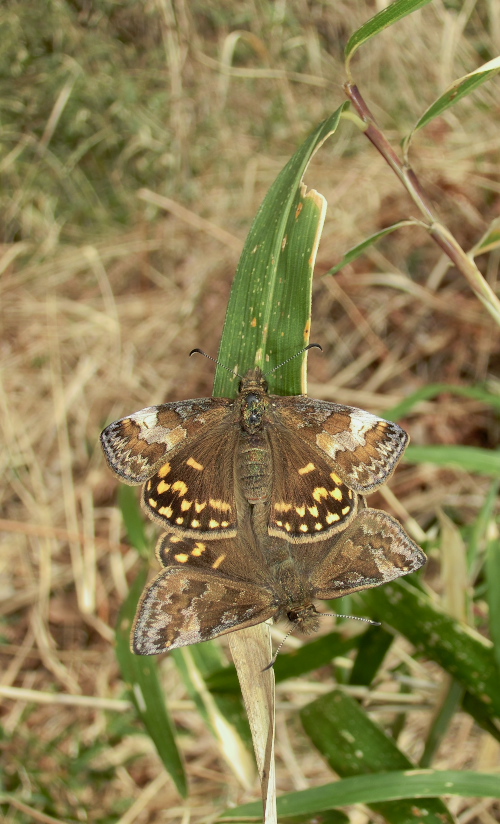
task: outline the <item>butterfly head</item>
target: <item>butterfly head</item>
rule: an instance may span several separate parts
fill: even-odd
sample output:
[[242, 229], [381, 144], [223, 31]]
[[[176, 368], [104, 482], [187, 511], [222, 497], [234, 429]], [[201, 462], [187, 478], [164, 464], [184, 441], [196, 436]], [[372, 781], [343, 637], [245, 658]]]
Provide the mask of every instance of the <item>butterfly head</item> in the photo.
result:
[[319, 615], [320, 615], [313, 604], [307, 604], [295, 609], [291, 609], [286, 612], [287, 616], [294, 626], [294, 631], [295, 629], [304, 634], [309, 634], [318, 630], [319, 626]]

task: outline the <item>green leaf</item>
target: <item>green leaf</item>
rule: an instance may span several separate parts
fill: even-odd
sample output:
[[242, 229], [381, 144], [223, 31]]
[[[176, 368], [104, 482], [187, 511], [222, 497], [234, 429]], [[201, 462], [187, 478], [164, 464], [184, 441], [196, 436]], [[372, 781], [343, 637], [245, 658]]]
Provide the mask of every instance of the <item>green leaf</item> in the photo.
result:
[[348, 264], [351, 263], [363, 254], [365, 250], [375, 244], [382, 238], [402, 227], [420, 225], [416, 220], [402, 220], [372, 235], [347, 251], [339, 262], [325, 274], [331, 275], [335, 274]]
[[[353, 804], [371, 804], [400, 799], [424, 799], [444, 795], [467, 797], [485, 797], [500, 798], [500, 784], [497, 774], [478, 773], [470, 771], [438, 771], [417, 769], [359, 776], [348, 778], [318, 787], [284, 795], [278, 799], [278, 811], [280, 816], [295, 814], [309, 815]], [[260, 804], [255, 802], [236, 807], [226, 811], [219, 817], [222, 820], [246, 816], [260, 816]], [[426, 813], [427, 803], [420, 803], [415, 805], [422, 815], [417, 821], [427, 821]]]
[[487, 231], [468, 253], [470, 257], [474, 259], [477, 256], [496, 249], [500, 246], [500, 218], [497, 218], [492, 221]]
[[357, 641], [355, 637], [343, 637], [339, 632], [332, 632], [306, 644], [294, 651], [287, 654], [280, 654], [276, 660], [275, 667], [276, 682], [279, 683], [291, 677], [295, 678], [313, 671], [332, 662], [334, 658], [347, 655], [349, 651], [356, 646]]
[[486, 562], [485, 567], [487, 586], [487, 595], [489, 607], [489, 623], [490, 635], [494, 645], [495, 655], [500, 684], [500, 542], [498, 529], [498, 525], [492, 520], [490, 523], [486, 554]]
[[392, 627], [409, 639], [419, 652], [437, 663], [474, 695], [487, 704], [491, 715], [500, 717], [500, 692], [498, 688], [498, 673], [492, 644], [468, 626], [455, 620], [445, 613], [422, 592], [401, 579], [390, 583], [381, 588], [365, 590], [359, 598], [371, 610], [370, 614]]
[[[346, 814], [337, 810], [330, 810], [328, 811], [323, 811], [321, 817], [320, 824], [349, 824], [349, 820], [350, 820]], [[311, 816], [307, 814], [296, 816], [291, 816], [281, 817], [279, 824], [317, 824], [317, 819], [311, 819]]]
[[420, 129], [437, 117], [441, 115], [449, 108], [454, 105], [465, 96], [477, 89], [481, 85], [500, 71], [500, 57], [496, 57], [481, 66], [472, 72], [454, 81], [448, 88], [424, 113], [417, 122], [412, 131], [405, 140], [405, 144], [408, 145], [416, 131]]
[[477, 724], [494, 738], [500, 742], [500, 724], [497, 718], [492, 717], [489, 708], [485, 703], [466, 691], [462, 700], [462, 707], [464, 711], [471, 715]]
[[[297, 151], [273, 183], [258, 212], [244, 246], [231, 294], [218, 358], [220, 362], [241, 375], [254, 366], [259, 366], [268, 371], [300, 351], [309, 342], [312, 272], [324, 218], [325, 202], [314, 190], [307, 192], [301, 182], [310, 159], [328, 136], [335, 132], [345, 104], [317, 128]], [[270, 391], [281, 395], [298, 394], [305, 391], [305, 356], [292, 361], [269, 377]], [[236, 397], [238, 382], [224, 369], [218, 368], [213, 393], [223, 397]]]
[[500, 479], [495, 479], [491, 484], [480, 510], [473, 525], [468, 539], [467, 558], [471, 580], [475, 580], [482, 566], [484, 555], [482, 551], [483, 547], [488, 547], [489, 543], [497, 528], [494, 519], [500, 485]]
[[[336, 656], [346, 656], [349, 651], [355, 647], [358, 641], [355, 637], [345, 638], [337, 632], [333, 632], [314, 640], [287, 654], [280, 653], [274, 666], [275, 677], [277, 683], [284, 681], [289, 678], [295, 678], [313, 671], [332, 662]], [[234, 667], [226, 667], [212, 673], [207, 679], [207, 685], [210, 690], [217, 693], [239, 693], [238, 679]]]
[[500, 451], [495, 452], [477, 447], [454, 445], [444, 445], [416, 446], [410, 445], [405, 452], [405, 460], [412, 464], [430, 463], [440, 466], [456, 467], [463, 470], [496, 477], [500, 476]]
[[350, 674], [349, 683], [357, 685], [370, 685], [374, 679], [394, 639], [394, 635], [386, 631], [381, 627], [369, 627], [358, 639], [358, 650], [353, 668]]
[[[300, 715], [304, 729], [332, 769], [342, 777], [395, 770], [412, 769], [412, 764], [396, 745], [367, 715], [357, 701], [337, 689], [302, 708]], [[421, 812], [416, 813], [415, 799], [408, 800], [386, 801], [372, 804], [372, 809], [393, 824], [417, 824], [421, 819]], [[444, 824], [453, 820], [445, 805], [439, 799], [430, 799], [426, 804], [425, 824]]]
[[437, 384], [431, 384], [422, 387], [418, 390], [411, 394], [400, 403], [388, 410], [384, 410], [384, 418], [393, 421], [397, 421], [406, 416], [416, 405], [422, 401], [433, 399], [443, 393], [448, 393], [454, 395], [476, 399], [482, 401], [496, 410], [500, 411], [500, 396], [491, 392], [486, 388], [474, 386], [464, 386], [442, 383]]
[[142, 514], [138, 500], [137, 491], [131, 487], [121, 483], [118, 489], [118, 500], [128, 539], [131, 545], [135, 547], [143, 558], [149, 558], [150, 554], [150, 544], [146, 537], [143, 514]]
[[116, 633], [116, 652], [123, 679], [127, 684], [137, 712], [155, 745], [161, 759], [182, 797], [187, 797], [187, 783], [183, 763], [176, 743], [173, 726], [166, 707], [163, 689], [159, 678], [157, 659], [153, 657], [136, 656], [130, 649], [130, 633], [138, 602], [147, 579], [147, 567], [144, 566], [131, 588], [127, 597], [120, 610]]
[[410, 14], [428, 4], [432, 0], [396, 0], [396, 1], [378, 13], [357, 30], [350, 38], [345, 48], [346, 66], [348, 67], [351, 59], [355, 52], [361, 45], [386, 28]]
[[451, 679], [447, 690], [438, 707], [434, 711], [431, 725], [427, 733], [424, 751], [420, 759], [419, 763], [421, 767], [427, 767], [431, 766], [433, 758], [437, 752], [442, 741], [447, 732], [452, 721], [459, 707], [465, 693], [463, 686], [455, 680]]

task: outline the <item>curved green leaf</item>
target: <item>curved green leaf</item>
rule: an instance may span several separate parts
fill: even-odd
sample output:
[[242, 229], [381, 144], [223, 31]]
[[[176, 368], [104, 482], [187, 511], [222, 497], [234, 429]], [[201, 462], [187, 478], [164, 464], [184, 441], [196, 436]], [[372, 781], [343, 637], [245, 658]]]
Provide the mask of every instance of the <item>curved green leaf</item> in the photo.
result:
[[405, 146], [408, 146], [415, 132], [425, 126], [434, 119], [442, 114], [449, 108], [454, 105], [465, 96], [472, 92], [500, 71], [500, 57], [496, 57], [473, 71], [453, 82], [446, 90], [423, 114], [405, 140]]
[[[497, 774], [478, 773], [470, 771], [405, 770], [346, 778], [337, 782], [306, 790], [287, 794], [278, 799], [278, 811], [280, 815], [301, 814], [314, 814], [326, 810], [353, 804], [370, 804], [401, 799], [424, 799], [438, 796], [487, 797], [500, 798], [500, 784]], [[257, 803], [250, 803], [226, 811], [220, 818], [221, 820], [246, 816], [259, 816], [261, 806]], [[418, 804], [423, 819], [426, 814], [426, 804]]]
[[421, 401], [432, 399], [443, 393], [448, 393], [459, 396], [471, 398], [482, 401], [500, 412], [500, 396], [491, 392], [486, 388], [478, 386], [465, 386], [450, 384], [440, 383], [438, 384], [429, 384], [422, 387], [407, 397], [400, 403], [388, 410], [384, 410], [384, 418], [388, 420], [396, 421], [405, 416]]
[[431, 463], [441, 466], [448, 466], [495, 477], [500, 476], [500, 451], [495, 452], [477, 447], [454, 445], [446, 445], [414, 446], [410, 445], [405, 452], [405, 460], [414, 464]]
[[350, 38], [346, 46], [345, 51], [346, 62], [347, 68], [352, 57], [358, 48], [363, 44], [381, 31], [422, 7], [428, 4], [432, 0], [396, 0], [396, 1], [378, 13], [357, 30]]
[[379, 240], [389, 234], [402, 227], [412, 225], [418, 225], [418, 221], [412, 220], [402, 220], [372, 235], [347, 251], [339, 262], [326, 273], [331, 275], [335, 274], [339, 271], [346, 265], [352, 262], [362, 255], [366, 249], [375, 244]]
[[481, 239], [473, 247], [468, 254], [473, 259], [477, 256], [488, 252], [498, 248], [500, 245], [500, 218], [497, 218], [492, 221], [488, 229]]

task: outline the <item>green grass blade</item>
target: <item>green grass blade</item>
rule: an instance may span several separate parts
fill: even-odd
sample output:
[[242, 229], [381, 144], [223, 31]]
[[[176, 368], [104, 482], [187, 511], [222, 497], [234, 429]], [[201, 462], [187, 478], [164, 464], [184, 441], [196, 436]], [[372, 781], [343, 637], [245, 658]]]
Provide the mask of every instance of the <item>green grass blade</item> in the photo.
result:
[[375, 244], [382, 238], [402, 227], [409, 226], [413, 226], [417, 225], [417, 221], [413, 220], [402, 220], [372, 235], [346, 252], [338, 264], [337, 264], [326, 273], [331, 275], [335, 274], [345, 266], [351, 263], [363, 254], [365, 250]]
[[345, 55], [347, 66], [356, 51], [361, 45], [386, 28], [410, 14], [428, 4], [432, 0], [396, 0], [396, 1], [378, 13], [357, 30], [350, 38], [345, 49]]
[[487, 544], [485, 569], [487, 585], [487, 595], [489, 607], [489, 622], [490, 636], [493, 642], [500, 684], [500, 542], [498, 530], [498, 525], [492, 520], [490, 523], [490, 527]]
[[360, 598], [370, 611], [371, 615], [393, 627], [410, 640], [420, 653], [435, 661], [474, 695], [488, 704], [491, 715], [500, 717], [500, 691], [498, 687], [498, 673], [492, 644], [468, 626], [455, 620], [437, 607], [424, 593], [404, 581], [394, 581], [382, 587], [364, 591]]
[[355, 661], [349, 677], [349, 683], [355, 685], [370, 685], [376, 676], [379, 669], [394, 639], [394, 635], [385, 630], [381, 627], [369, 627], [358, 639], [358, 649]]
[[469, 714], [479, 726], [495, 739], [500, 742], [500, 723], [497, 718], [492, 718], [488, 707], [485, 703], [466, 691], [462, 700], [462, 709]]
[[463, 686], [455, 680], [452, 679], [448, 689], [433, 719], [427, 735], [424, 750], [419, 762], [420, 766], [425, 768], [431, 766], [433, 759], [439, 748], [459, 707], [465, 693]]
[[[354, 804], [371, 804], [402, 799], [426, 799], [440, 796], [485, 797], [500, 798], [500, 784], [497, 774], [480, 773], [469, 771], [438, 771], [418, 769], [366, 775], [342, 779], [337, 782], [306, 790], [287, 794], [278, 799], [278, 811], [280, 816], [292, 814], [312, 815], [327, 810]], [[220, 816], [220, 820], [243, 818], [245, 816], [259, 816], [260, 811], [258, 802], [239, 806], [226, 811]], [[427, 819], [426, 814], [427, 803], [420, 802], [416, 807], [422, 815], [413, 822], [416, 824]]]
[[468, 539], [467, 556], [467, 563], [470, 570], [470, 578], [474, 582], [482, 566], [484, 557], [483, 548], [487, 547], [496, 528], [494, 520], [494, 515], [497, 504], [498, 494], [500, 487], [500, 479], [495, 479], [491, 484], [482, 506], [474, 523]]
[[481, 66], [472, 72], [454, 81], [446, 90], [424, 113], [417, 122], [412, 131], [404, 142], [408, 144], [417, 130], [421, 129], [437, 117], [441, 116], [445, 111], [458, 102], [464, 97], [474, 91], [485, 82], [490, 79], [500, 71], [500, 57], [496, 57]]
[[475, 386], [462, 386], [450, 384], [440, 383], [438, 384], [430, 384], [421, 388], [407, 397], [400, 403], [388, 410], [384, 410], [384, 418], [388, 420], [397, 421], [408, 414], [419, 402], [432, 399], [443, 393], [447, 393], [463, 397], [471, 398], [482, 401], [500, 412], [500, 396], [491, 392], [486, 388]]
[[[412, 769], [412, 764], [396, 745], [366, 714], [357, 701], [337, 689], [302, 708], [300, 715], [304, 729], [333, 770], [342, 777], [395, 770]], [[415, 814], [415, 799], [379, 802], [371, 805], [374, 811], [382, 815], [391, 824], [415, 824], [421, 818]], [[426, 823], [443, 824], [453, 820], [445, 805], [439, 799], [429, 799], [426, 805]]]
[[430, 463], [440, 466], [456, 467], [463, 470], [495, 477], [500, 477], [500, 451], [495, 452], [477, 447], [454, 445], [432, 445], [428, 446], [410, 445], [405, 452], [405, 460], [412, 464]]
[[[116, 632], [116, 654], [122, 675], [129, 688], [136, 710], [151, 738], [166, 769], [171, 776], [179, 792], [183, 797], [187, 797], [187, 781], [183, 763], [176, 743], [174, 729], [165, 702], [164, 692], [160, 680], [157, 658], [138, 656], [130, 650], [130, 634], [138, 603], [147, 579], [149, 565], [144, 563], [120, 610]], [[121, 511], [130, 543], [138, 550], [143, 557], [149, 557], [150, 552], [145, 533], [144, 523], [137, 496], [136, 491], [129, 486], [121, 485], [118, 492]]]
[[173, 726], [165, 704], [164, 692], [159, 679], [157, 658], [138, 656], [130, 651], [130, 633], [138, 602], [147, 579], [147, 569], [145, 565], [131, 588], [119, 614], [116, 636], [116, 654], [123, 678], [129, 687], [130, 693], [138, 714], [145, 726], [167, 771], [171, 776], [182, 798], [187, 796], [187, 782], [183, 764], [176, 742]]
[[[324, 199], [314, 191], [306, 193], [301, 181], [311, 157], [328, 136], [336, 130], [344, 104], [312, 133], [287, 164], [271, 187], [258, 212], [244, 246], [230, 297], [219, 355], [221, 363], [243, 374], [256, 364], [266, 371], [281, 363], [307, 345], [309, 339], [312, 271], [324, 217]], [[305, 359], [298, 358], [269, 376], [270, 390], [278, 394], [297, 394], [305, 391]], [[237, 381], [223, 369], [218, 368], [214, 388], [215, 396], [234, 397], [237, 391]]]
[[118, 488], [118, 500], [128, 539], [131, 545], [137, 549], [141, 557], [148, 559], [150, 556], [150, 542], [147, 540], [143, 515], [138, 502], [137, 490], [124, 484], [120, 484]]
[[496, 218], [491, 223], [488, 229], [485, 233], [469, 252], [469, 256], [473, 258], [481, 254], [483, 254], [498, 248], [500, 245], [500, 219]]

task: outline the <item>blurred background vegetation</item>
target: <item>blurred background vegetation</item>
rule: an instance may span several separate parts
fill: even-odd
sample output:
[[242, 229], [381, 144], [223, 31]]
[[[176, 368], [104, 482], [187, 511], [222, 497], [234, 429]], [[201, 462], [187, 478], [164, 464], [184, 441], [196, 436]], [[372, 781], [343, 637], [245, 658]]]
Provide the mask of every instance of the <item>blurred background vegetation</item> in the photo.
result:
[[[3, 469], [0, 574], [3, 789], [16, 801], [3, 807], [7, 822], [49, 821], [201, 821], [230, 805], [256, 798], [256, 788], [242, 787], [201, 718], [171, 657], [160, 668], [190, 781], [191, 800], [182, 802], [127, 700], [113, 648], [117, 612], [137, 571], [137, 551], [127, 546], [116, 501], [116, 486], [98, 448], [98, 433], [107, 422], [150, 404], [211, 393], [213, 369], [207, 361], [186, 358], [192, 346], [216, 354], [239, 250], [264, 193], [306, 134], [343, 101], [343, 49], [350, 34], [384, 5], [377, 2], [222, 2], [75, 0], [4, 0], [1, 9], [0, 233]], [[328, 142], [309, 167], [305, 181], [325, 196], [329, 204], [313, 289], [313, 340], [322, 344], [325, 356], [310, 357], [309, 394], [385, 413], [428, 384], [447, 383], [498, 394], [500, 342], [494, 322], [423, 230], [410, 228], [389, 236], [336, 276], [323, 276], [351, 245], [416, 210], [386, 165], [352, 124], [344, 123], [335, 141]], [[491, 477], [446, 463], [404, 464], [385, 493], [372, 496], [369, 504], [391, 510], [431, 555], [424, 580], [447, 611], [488, 635], [488, 594], [500, 592], [500, 570], [484, 576], [484, 555], [498, 537]], [[425, 109], [449, 83], [500, 52], [500, 7], [491, 3], [434, 2], [361, 48], [352, 65], [356, 81], [394, 148]], [[466, 250], [473, 246], [499, 214], [498, 82], [493, 80], [417, 135], [410, 158], [440, 217]], [[401, 749], [415, 762], [422, 758], [445, 679], [437, 664], [413, 657], [409, 640], [398, 638], [376, 670], [376, 687], [396, 697], [370, 703], [371, 716], [393, 733]], [[280, 685], [277, 752], [279, 792], [327, 783], [333, 776], [300, 725], [296, 710], [324, 692], [334, 673], [341, 684], [354, 665], [346, 652], [316, 675]], [[492, 451], [499, 443], [499, 419], [489, 400], [443, 392], [412, 407], [402, 422], [416, 445], [469, 445]], [[429, 762], [438, 769], [498, 769], [498, 730], [478, 726], [456, 698]], [[454, 799], [449, 804], [462, 823], [498, 821], [499, 802]], [[495, 250], [477, 260], [491, 287], [497, 287], [499, 255]], [[349, 813], [353, 824], [375, 819], [360, 806]], [[416, 701], [402, 713], [397, 696], [411, 689]], [[148, 524], [148, 539], [152, 548], [157, 530]], [[10, 686], [34, 691], [13, 696]], [[52, 692], [55, 703], [41, 703]]]

